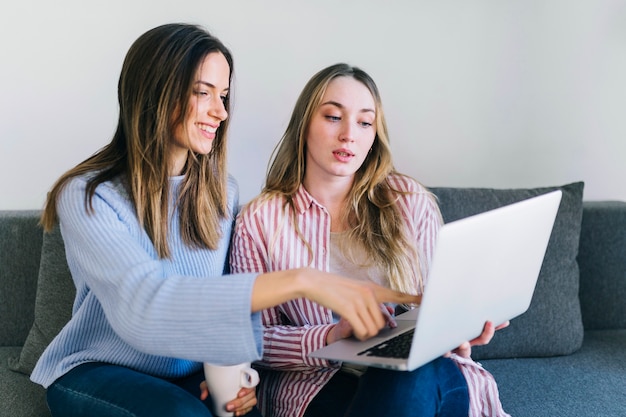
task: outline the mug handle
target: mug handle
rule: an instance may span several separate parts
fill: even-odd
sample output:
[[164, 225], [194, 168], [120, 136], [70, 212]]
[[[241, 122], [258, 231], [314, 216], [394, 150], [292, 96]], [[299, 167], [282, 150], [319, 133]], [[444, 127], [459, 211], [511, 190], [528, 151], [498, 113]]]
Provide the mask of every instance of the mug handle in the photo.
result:
[[241, 377], [240, 386], [243, 388], [253, 388], [258, 384], [260, 380], [258, 372], [252, 368], [246, 368], [241, 371]]

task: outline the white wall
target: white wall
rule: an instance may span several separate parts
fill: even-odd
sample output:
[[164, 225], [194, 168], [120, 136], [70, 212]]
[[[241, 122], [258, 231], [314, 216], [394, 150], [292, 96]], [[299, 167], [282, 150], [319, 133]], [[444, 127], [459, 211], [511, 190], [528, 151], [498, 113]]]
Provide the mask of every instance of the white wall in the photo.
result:
[[342, 60], [362, 67], [374, 77], [381, 89], [398, 169], [430, 185], [509, 187], [533, 187], [585, 180], [585, 199], [626, 199], [626, 115], [626, 0], [458, 0], [381, 2], [377, 0], [336, 1], [256, 0], [231, 1], [193, 0], [116, 0], [86, 2], [81, 0], [13, 1], [0, 9], [0, 209], [40, 208], [52, 183], [60, 174], [111, 140], [117, 118], [116, 84], [123, 58], [130, 44], [147, 29], [166, 22], [183, 21], [202, 24], [223, 40], [233, 51], [236, 65], [235, 104], [230, 141], [230, 169], [240, 182], [241, 200], [246, 202], [260, 190], [268, 159], [287, 122], [297, 95], [310, 76], [322, 67]]

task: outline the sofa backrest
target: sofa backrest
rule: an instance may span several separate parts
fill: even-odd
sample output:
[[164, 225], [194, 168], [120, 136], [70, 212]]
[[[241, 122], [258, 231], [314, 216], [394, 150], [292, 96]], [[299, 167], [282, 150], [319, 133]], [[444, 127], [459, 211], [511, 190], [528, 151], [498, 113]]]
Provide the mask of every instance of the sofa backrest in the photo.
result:
[[589, 201], [584, 204], [578, 260], [580, 271], [580, 283], [579, 294], [584, 327], [589, 330], [612, 329], [626, 329], [626, 202], [620, 201]]
[[[611, 201], [583, 202], [583, 210], [578, 259], [580, 270], [580, 296], [582, 319], [586, 329], [626, 328], [626, 233], [626, 202]], [[43, 232], [38, 223], [40, 211], [0, 211], [0, 346], [21, 346], [25, 342], [33, 323], [40, 259], [44, 258], [50, 263], [50, 253], [41, 254]], [[63, 251], [58, 248], [53, 251], [58, 263], [66, 265]], [[72, 308], [71, 297], [65, 297], [61, 302], [67, 306], [55, 306], [59, 308], [65, 308], [68, 315]], [[64, 281], [60, 286], [67, 285], [67, 278], [59, 274]]]
[[[430, 190], [436, 195], [444, 221], [448, 223], [559, 189], [562, 196], [542, 265], [529, 308], [521, 315], [510, 320], [512, 324], [498, 333], [488, 345], [478, 346], [472, 349], [472, 355], [476, 360], [518, 357], [541, 357], [571, 354], [581, 347], [584, 335], [579, 296], [579, 270], [576, 258], [578, 254], [583, 206], [583, 197], [584, 183], [580, 181], [564, 185], [548, 187], [503, 189], [493, 188], [431, 187]], [[466, 279], [470, 282], [480, 277], [482, 270], [468, 270]], [[489, 295], [495, 299], [500, 296], [497, 292], [493, 292]], [[514, 234], [509, 239], [517, 239]]]

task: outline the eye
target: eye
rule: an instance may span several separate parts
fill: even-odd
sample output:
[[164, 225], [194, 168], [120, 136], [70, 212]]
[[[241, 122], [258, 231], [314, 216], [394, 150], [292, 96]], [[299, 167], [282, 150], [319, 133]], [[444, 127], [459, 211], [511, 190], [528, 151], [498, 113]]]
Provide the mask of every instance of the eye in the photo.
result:
[[327, 118], [326, 119], [332, 122], [340, 121], [342, 117], [338, 116], [331, 115], [327, 115], [323, 117]]
[[372, 125], [372, 123], [363, 121], [364, 122], [359, 122], [359, 124], [363, 127], [371, 127]]
[[204, 90], [193, 90], [193, 94], [200, 100], [207, 100], [209, 97], [210, 99], [210, 94], [208, 91]]
[[227, 101], [228, 103], [229, 97], [228, 95], [223, 95], [225, 96], [220, 96], [220, 98], [223, 104], [226, 105]]

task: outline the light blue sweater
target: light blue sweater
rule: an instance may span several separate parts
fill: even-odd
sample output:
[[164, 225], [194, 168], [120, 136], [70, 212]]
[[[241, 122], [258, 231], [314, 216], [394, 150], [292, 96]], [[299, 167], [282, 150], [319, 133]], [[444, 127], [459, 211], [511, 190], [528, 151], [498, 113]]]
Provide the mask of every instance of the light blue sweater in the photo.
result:
[[[76, 288], [72, 318], [43, 353], [31, 376], [33, 381], [46, 387], [78, 364], [94, 361], [123, 365], [159, 377], [182, 377], [199, 370], [203, 361], [225, 364], [255, 361], [261, 357], [262, 328], [259, 313], [251, 314], [251, 291], [256, 274], [224, 275], [235, 212], [238, 204], [238, 189], [234, 178], [229, 178], [229, 212], [233, 218], [222, 221], [222, 239], [217, 250], [188, 248], [181, 240], [177, 212], [172, 213], [168, 238], [171, 251], [171, 259], [159, 259], [148, 236], [138, 223], [133, 207], [121, 182], [113, 181], [99, 185], [93, 200], [94, 214], [88, 214], [85, 209], [85, 178], [77, 178], [70, 181], [61, 193], [58, 203], [58, 213], [69, 266]], [[171, 178], [172, 190], [180, 185], [183, 177]]]

